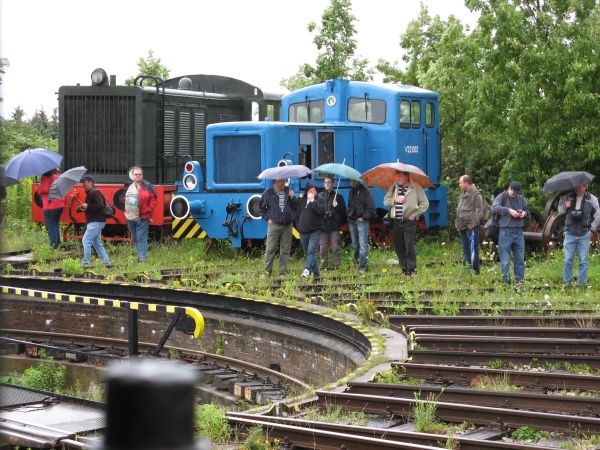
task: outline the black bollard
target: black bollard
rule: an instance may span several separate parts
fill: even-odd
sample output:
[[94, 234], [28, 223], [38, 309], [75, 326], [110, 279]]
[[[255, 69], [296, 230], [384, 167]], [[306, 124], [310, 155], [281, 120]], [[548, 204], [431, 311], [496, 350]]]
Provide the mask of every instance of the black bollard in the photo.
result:
[[194, 385], [197, 380], [196, 372], [184, 364], [171, 361], [162, 361], [154, 359], [134, 359], [127, 362], [111, 366], [108, 372], [106, 401], [107, 407], [107, 421], [104, 441], [101, 450], [206, 450], [210, 448], [207, 442], [196, 441], [194, 437]]

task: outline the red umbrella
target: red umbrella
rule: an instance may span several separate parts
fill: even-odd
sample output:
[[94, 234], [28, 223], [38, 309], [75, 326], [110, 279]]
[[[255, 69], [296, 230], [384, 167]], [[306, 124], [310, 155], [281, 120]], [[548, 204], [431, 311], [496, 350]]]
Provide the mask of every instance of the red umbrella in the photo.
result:
[[393, 163], [383, 163], [367, 171], [360, 176], [365, 181], [366, 185], [376, 187], [382, 189], [388, 189], [391, 184], [395, 181], [397, 172], [406, 172], [410, 173], [410, 179], [424, 188], [432, 187], [433, 185], [430, 179], [421, 169], [416, 166], [402, 163], [398, 161]]

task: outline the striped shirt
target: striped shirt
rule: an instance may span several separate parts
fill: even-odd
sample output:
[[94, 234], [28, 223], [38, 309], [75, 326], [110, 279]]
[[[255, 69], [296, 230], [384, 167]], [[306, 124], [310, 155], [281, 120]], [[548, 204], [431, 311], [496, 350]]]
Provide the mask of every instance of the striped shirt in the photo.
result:
[[[395, 219], [402, 220], [403, 218], [403, 208], [404, 204], [401, 204], [397, 202], [395, 202]], [[408, 190], [404, 187], [399, 185], [397, 187], [397, 192], [396, 197], [401, 196], [405, 196], [407, 191]]]
[[283, 211], [285, 207], [285, 190], [281, 190], [281, 191], [277, 193], [278, 197], [278, 201], [280, 210], [283, 212]]

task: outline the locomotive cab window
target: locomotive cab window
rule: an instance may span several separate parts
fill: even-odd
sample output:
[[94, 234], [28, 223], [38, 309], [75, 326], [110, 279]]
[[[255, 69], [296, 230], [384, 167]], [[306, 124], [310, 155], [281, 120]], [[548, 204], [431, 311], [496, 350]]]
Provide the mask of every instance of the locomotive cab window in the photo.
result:
[[324, 101], [322, 100], [305, 101], [307, 102], [296, 103], [289, 106], [289, 122], [314, 123], [322, 123], [324, 120]]
[[252, 135], [248, 136], [219, 136], [215, 137], [214, 156], [214, 182], [217, 184], [228, 184], [257, 183], [257, 174], [261, 172], [261, 141], [259, 135]]
[[412, 127], [415, 128], [420, 128], [421, 124], [421, 106], [419, 101], [412, 101], [411, 110], [411, 119]]
[[374, 100], [366, 98], [350, 98], [348, 101], [348, 121], [357, 122], [381, 124], [385, 123], [386, 117], [386, 102], [383, 100]]
[[400, 126], [403, 128], [410, 128], [411, 122], [411, 104], [410, 102], [406, 100], [402, 100], [400, 103]]
[[435, 115], [434, 104], [430, 102], [427, 102], [425, 106], [426, 106], [425, 113], [425, 123], [426, 127], [431, 128], [434, 126], [435, 122]]
[[[320, 165], [334, 162], [334, 132], [322, 132], [318, 134], [318, 157], [317, 164]], [[320, 176], [319, 178], [325, 178]]]

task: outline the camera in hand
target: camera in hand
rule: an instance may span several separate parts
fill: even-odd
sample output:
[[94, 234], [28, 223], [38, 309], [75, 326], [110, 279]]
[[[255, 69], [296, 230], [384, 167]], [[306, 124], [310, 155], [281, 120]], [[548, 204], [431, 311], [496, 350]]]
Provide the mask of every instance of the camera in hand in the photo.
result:
[[579, 210], [573, 210], [571, 213], [571, 218], [574, 223], [580, 223], [583, 219], [583, 212], [580, 208]]
[[81, 206], [79, 206], [76, 208], [76, 212], [82, 212], [84, 211], [83, 206], [79, 205]]

